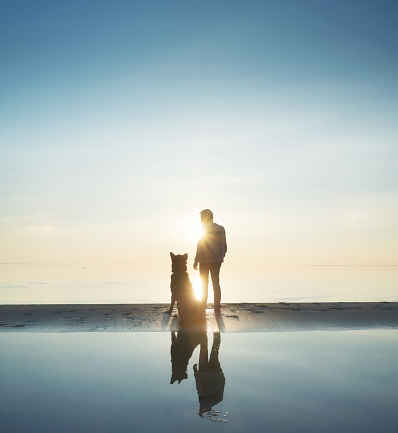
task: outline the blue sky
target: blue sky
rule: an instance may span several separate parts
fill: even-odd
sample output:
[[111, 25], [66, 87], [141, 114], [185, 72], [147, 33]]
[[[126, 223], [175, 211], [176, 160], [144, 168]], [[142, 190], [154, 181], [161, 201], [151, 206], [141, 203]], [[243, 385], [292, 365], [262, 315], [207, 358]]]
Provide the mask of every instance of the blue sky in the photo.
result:
[[216, 221], [226, 226], [230, 249], [224, 272], [244, 276], [260, 274], [263, 264], [396, 264], [398, 237], [397, 78], [398, 4], [394, 1], [67, 1], [2, 1], [0, 19], [1, 86], [0, 131], [1, 262], [78, 263], [135, 263], [138, 275], [163, 274], [168, 265], [168, 251], [194, 253], [195, 244], [193, 233], [201, 208], [212, 207]]

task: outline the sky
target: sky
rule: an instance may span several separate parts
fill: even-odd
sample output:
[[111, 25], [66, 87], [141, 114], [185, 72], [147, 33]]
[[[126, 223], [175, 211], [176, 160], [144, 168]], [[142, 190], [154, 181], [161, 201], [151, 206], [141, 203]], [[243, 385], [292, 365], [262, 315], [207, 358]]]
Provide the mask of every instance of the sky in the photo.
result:
[[170, 270], [169, 252], [188, 253], [193, 262], [200, 209], [212, 208], [215, 222], [225, 226], [229, 250], [223, 267], [226, 277], [262, 276], [267, 265], [398, 265], [398, 2], [382, 0], [289, 0], [77, 1], [0, 1], [0, 263], [113, 264], [131, 265], [132, 274], [143, 279], [162, 276]]

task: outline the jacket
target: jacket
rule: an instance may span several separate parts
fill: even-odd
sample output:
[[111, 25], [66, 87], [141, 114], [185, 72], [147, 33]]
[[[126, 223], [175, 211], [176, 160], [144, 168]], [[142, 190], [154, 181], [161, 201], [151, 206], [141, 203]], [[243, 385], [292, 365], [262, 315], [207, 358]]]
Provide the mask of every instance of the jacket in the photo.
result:
[[206, 263], [223, 262], [227, 251], [226, 233], [224, 227], [213, 222], [210, 223], [203, 226], [203, 234], [198, 242], [196, 254], [195, 261], [199, 263]]

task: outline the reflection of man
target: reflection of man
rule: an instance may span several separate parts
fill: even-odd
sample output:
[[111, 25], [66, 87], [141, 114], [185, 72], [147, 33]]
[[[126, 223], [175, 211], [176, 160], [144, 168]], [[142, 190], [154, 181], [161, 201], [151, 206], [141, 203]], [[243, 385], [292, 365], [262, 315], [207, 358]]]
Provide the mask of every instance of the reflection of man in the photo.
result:
[[[225, 377], [220, 365], [219, 354], [221, 338], [219, 332], [213, 333], [213, 342], [210, 357], [208, 357], [208, 337], [205, 330], [197, 331], [192, 331], [180, 330], [178, 333], [172, 332], [171, 337], [172, 340], [170, 354], [171, 352], [172, 375], [170, 384], [181, 381], [188, 378], [187, 368], [191, 357], [196, 347], [200, 344], [199, 362], [193, 366], [197, 392], [200, 406], [198, 414], [202, 417], [211, 419], [214, 414], [212, 408], [223, 400], [225, 384]], [[225, 415], [221, 422], [226, 422]]]
[[208, 209], [204, 209], [200, 213], [203, 226], [203, 234], [198, 242], [196, 255], [194, 263], [194, 268], [196, 271], [199, 263], [199, 271], [202, 282], [202, 301], [205, 307], [207, 302], [208, 294], [208, 288], [209, 274], [210, 272], [214, 293], [214, 309], [216, 313], [220, 313], [221, 291], [219, 279], [221, 265], [224, 260], [227, 249], [226, 236], [224, 227], [213, 222], [213, 215], [212, 211]]
[[207, 337], [200, 346], [199, 365], [199, 370], [196, 363], [193, 368], [196, 382], [196, 386], [198, 394], [200, 407], [199, 411], [199, 415], [202, 416], [213, 409], [211, 408], [221, 402], [223, 398], [225, 383], [225, 378], [220, 365], [219, 359], [220, 337], [220, 333], [216, 332], [213, 337], [213, 344], [209, 360], [208, 356]]

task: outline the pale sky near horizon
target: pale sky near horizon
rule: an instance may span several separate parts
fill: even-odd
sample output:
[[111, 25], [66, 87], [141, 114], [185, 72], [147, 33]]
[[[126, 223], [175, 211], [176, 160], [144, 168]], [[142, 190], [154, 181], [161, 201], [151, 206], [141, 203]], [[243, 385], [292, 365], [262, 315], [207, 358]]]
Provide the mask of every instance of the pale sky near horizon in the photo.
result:
[[226, 228], [229, 250], [224, 268], [226, 276], [262, 276], [262, 268], [268, 264], [398, 265], [398, 3], [394, 1], [341, 0], [239, 1], [230, 0], [176, 1], [20, 1], [2, 1], [0, 19], [1, 86], [0, 111], [0, 263], [130, 264], [136, 277], [159, 277], [170, 270], [169, 252], [195, 254], [195, 234], [201, 208], [212, 208], [217, 222]]

